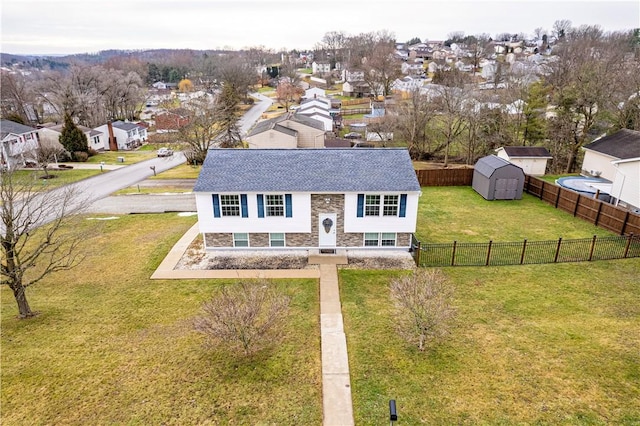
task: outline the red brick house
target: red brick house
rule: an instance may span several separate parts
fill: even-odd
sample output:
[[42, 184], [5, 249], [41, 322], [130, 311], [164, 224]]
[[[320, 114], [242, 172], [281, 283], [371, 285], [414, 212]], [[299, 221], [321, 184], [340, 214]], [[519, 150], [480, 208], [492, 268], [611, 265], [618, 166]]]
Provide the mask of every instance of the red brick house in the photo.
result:
[[190, 119], [190, 112], [183, 108], [178, 108], [158, 113], [155, 118], [157, 132], [174, 132], [179, 130], [188, 124]]

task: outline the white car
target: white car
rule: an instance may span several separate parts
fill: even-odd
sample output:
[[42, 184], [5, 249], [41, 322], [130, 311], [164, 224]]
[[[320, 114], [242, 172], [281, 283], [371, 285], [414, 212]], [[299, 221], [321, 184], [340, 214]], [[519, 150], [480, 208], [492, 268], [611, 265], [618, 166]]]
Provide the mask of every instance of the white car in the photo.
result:
[[174, 151], [168, 148], [160, 148], [157, 152], [157, 156], [160, 157], [165, 157], [172, 156]]

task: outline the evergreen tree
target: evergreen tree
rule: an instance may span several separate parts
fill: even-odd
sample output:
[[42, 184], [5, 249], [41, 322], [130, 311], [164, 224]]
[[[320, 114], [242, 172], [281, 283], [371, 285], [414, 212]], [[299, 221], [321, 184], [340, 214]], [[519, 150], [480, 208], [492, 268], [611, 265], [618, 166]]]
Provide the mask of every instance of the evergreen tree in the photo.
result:
[[70, 114], [65, 112], [64, 123], [59, 140], [59, 141], [71, 155], [73, 160], [78, 161], [79, 157], [84, 157], [86, 161], [86, 156], [78, 155], [77, 153], [88, 153], [89, 150], [88, 145], [88, 140], [85, 134], [75, 124]]

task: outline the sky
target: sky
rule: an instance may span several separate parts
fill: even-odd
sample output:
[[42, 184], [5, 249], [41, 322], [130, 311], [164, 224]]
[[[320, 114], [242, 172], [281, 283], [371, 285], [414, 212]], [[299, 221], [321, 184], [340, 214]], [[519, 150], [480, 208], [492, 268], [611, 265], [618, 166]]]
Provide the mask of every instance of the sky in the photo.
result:
[[444, 40], [452, 32], [461, 31], [468, 35], [487, 33], [493, 36], [504, 32], [532, 34], [534, 29], [540, 27], [550, 31], [556, 20], [569, 19], [573, 26], [600, 25], [606, 32], [640, 27], [640, 1], [586, 0], [531, 1], [527, 0], [470, 1], [460, 0], [238, 0], [2, 0], [0, 4], [1, 27], [0, 52], [16, 54], [50, 54], [92, 53], [110, 49], [134, 50], [163, 48], [180, 49], [237, 49], [258, 46], [275, 49], [312, 49], [328, 31], [343, 31], [350, 35], [379, 30], [386, 30], [395, 34], [398, 41], [406, 41], [415, 37], [431, 40]]

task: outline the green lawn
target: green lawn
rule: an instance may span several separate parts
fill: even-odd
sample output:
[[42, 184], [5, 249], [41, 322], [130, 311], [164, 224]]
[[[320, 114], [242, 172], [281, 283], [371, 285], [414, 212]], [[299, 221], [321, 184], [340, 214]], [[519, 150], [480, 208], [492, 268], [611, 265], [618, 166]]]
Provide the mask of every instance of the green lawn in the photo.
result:
[[293, 298], [285, 340], [277, 347], [247, 359], [237, 359], [224, 353], [204, 348], [202, 336], [194, 332], [191, 325], [203, 302], [229, 281], [209, 280], [181, 280], [151, 281], [149, 277], [173, 244], [194, 222], [196, 218], [165, 214], [124, 216], [108, 221], [87, 220], [83, 226], [100, 232], [86, 240], [89, 257], [80, 268], [53, 276], [28, 290], [30, 304], [41, 315], [29, 320], [17, 320], [13, 297], [5, 285], [1, 290], [2, 351], [1, 356], [2, 425], [49, 424], [170, 424], [181, 425], [206, 424], [321, 424], [321, 396], [318, 286], [315, 280], [275, 280], [279, 288]]
[[448, 243], [453, 241], [466, 242], [511, 241], [532, 240], [555, 240], [561, 237], [565, 239], [580, 238], [588, 238], [594, 235], [609, 236], [614, 234], [576, 218], [528, 194], [523, 194], [522, 200], [501, 200], [487, 201], [470, 187], [424, 187], [419, 203], [418, 221], [416, 237], [424, 243]]
[[41, 170], [19, 170], [15, 172], [16, 176], [23, 177], [31, 177], [34, 181], [36, 187], [42, 187], [42, 190], [46, 190], [54, 188], [79, 181], [86, 178], [94, 176], [101, 173], [100, 170], [76, 169], [69, 170], [60, 170], [53, 171], [49, 170], [48, 174], [56, 178], [44, 179], [40, 178], [46, 174]]
[[183, 164], [158, 174], [155, 176], [150, 177], [150, 179], [156, 179], [160, 180], [165, 179], [196, 179], [200, 172], [202, 166], [195, 166], [187, 164]]
[[539, 424], [640, 425], [640, 288], [638, 284], [639, 258], [618, 261], [518, 267], [448, 268], [444, 270], [455, 289], [455, 303], [458, 313], [452, 333], [443, 344], [423, 354], [399, 338], [393, 329], [388, 283], [397, 272], [341, 270], [340, 275], [341, 298], [347, 336], [353, 400], [356, 424], [383, 424], [388, 413], [388, 399], [396, 399], [400, 424], [427, 424], [440, 425], [459, 424], [508, 425]]
[[[89, 158], [87, 162], [89, 163], [98, 164], [101, 162], [111, 165], [124, 165], [131, 164], [154, 158], [156, 154], [155, 150], [152, 151], [146, 150], [140, 151], [109, 151], [101, 152], [96, 155]], [[124, 157], [124, 163], [118, 162], [118, 157]]]

